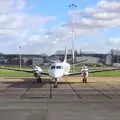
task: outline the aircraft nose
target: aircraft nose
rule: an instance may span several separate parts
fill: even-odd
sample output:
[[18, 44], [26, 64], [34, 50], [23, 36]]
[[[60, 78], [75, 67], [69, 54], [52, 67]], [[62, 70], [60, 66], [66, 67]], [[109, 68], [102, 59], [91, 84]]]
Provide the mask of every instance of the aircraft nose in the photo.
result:
[[53, 75], [54, 78], [59, 78], [61, 76], [59, 72], [54, 72]]
[[58, 73], [54, 73], [53, 76], [55, 78], [59, 77], [58, 76]]

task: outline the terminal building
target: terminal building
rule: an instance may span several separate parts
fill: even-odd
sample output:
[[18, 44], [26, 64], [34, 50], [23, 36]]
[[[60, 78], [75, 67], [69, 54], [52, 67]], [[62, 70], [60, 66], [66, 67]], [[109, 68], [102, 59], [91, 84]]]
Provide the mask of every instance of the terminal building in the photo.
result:
[[[28, 54], [21, 54], [23, 55], [15, 54], [2, 54], [1, 52], [0, 57], [0, 63], [1, 65], [5, 64], [12, 65], [16, 65], [20, 64], [20, 60], [22, 65], [48, 65], [53, 62], [56, 61], [63, 61], [65, 55], [65, 51], [63, 50], [64, 51], [60, 50], [62, 51], [57, 51], [53, 54], [49, 56], [45, 54], [30, 54], [32, 55]], [[77, 52], [75, 49], [74, 53], [75, 57], [74, 58], [74, 63], [78, 63], [82, 61], [85, 61], [81, 63], [84, 63], [82, 64], [99, 65], [100, 63], [102, 64], [110, 66], [120, 66], [120, 51], [118, 50], [114, 50], [112, 49], [109, 53], [109, 54], [94, 53], [90, 52], [81, 52], [83, 51]], [[73, 62], [72, 57], [72, 50], [68, 50], [67, 56], [67, 60], [70, 64], [71, 63]]]
[[[11, 54], [0, 54], [0, 62], [1, 66], [3, 64], [13, 65], [17, 65], [20, 64], [20, 60], [21, 62], [21, 64], [24, 65], [34, 65], [43, 64], [44, 63], [47, 56], [48, 55], [25, 55]], [[21, 56], [21, 60], [20, 59]]]

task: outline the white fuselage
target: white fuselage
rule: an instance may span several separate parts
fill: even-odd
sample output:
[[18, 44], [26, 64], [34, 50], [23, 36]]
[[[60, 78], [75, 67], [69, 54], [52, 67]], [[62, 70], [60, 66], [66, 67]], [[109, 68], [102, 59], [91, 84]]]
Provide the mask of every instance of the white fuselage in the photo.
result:
[[54, 63], [50, 66], [48, 71], [50, 76], [53, 78], [58, 79], [63, 76], [68, 74], [70, 70], [70, 64], [66, 62], [62, 62], [58, 63]]
[[[70, 69], [70, 64], [66, 62], [57, 62], [52, 64], [51, 64], [48, 70], [49, 76], [54, 79], [58, 79], [57, 80], [63, 76], [65, 75], [69, 75]], [[81, 70], [81, 73], [84, 78], [87, 78], [88, 76], [88, 67], [87, 66], [83, 66]], [[42, 69], [39, 67], [37, 65], [34, 69], [38, 75], [39, 74], [42, 72]]]

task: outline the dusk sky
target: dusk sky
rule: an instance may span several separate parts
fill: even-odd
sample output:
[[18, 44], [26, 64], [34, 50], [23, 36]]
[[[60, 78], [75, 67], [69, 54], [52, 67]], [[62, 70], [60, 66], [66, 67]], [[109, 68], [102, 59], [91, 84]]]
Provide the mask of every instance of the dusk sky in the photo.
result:
[[0, 52], [5, 53], [15, 53], [15, 54], [20, 52], [26, 54], [36, 54], [43, 53], [50, 54], [58, 50], [64, 50], [65, 46], [70, 50], [72, 46], [72, 41], [74, 38], [74, 45], [75, 49], [81, 49], [84, 51], [89, 51], [96, 52], [100, 53], [109, 52], [110, 49], [119, 49], [120, 43], [120, 0], [0, 0]]

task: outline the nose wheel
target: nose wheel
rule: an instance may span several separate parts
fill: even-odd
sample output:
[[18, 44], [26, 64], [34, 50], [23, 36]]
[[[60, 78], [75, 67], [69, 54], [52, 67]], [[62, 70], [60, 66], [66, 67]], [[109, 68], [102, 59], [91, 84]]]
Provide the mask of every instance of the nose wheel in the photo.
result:
[[55, 79], [54, 89], [55, 88], [59, 87], [58, 86], [58, 82], [57, 81], [59, 80]]

